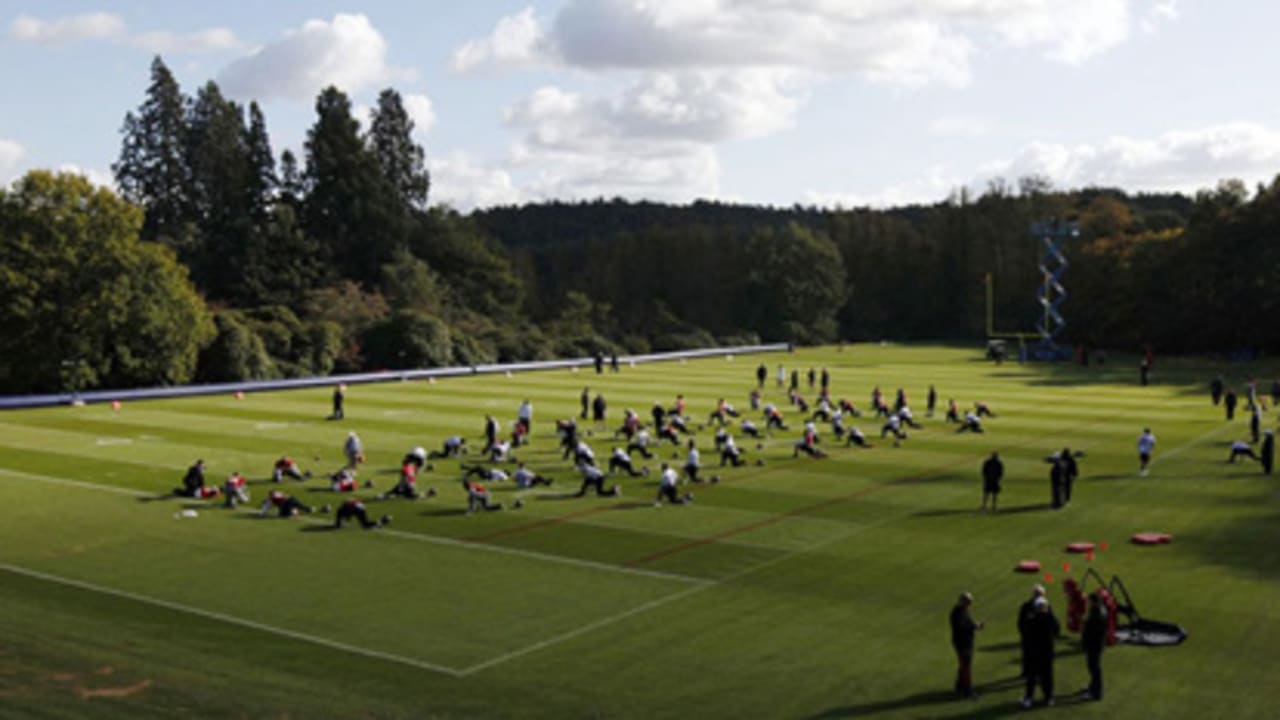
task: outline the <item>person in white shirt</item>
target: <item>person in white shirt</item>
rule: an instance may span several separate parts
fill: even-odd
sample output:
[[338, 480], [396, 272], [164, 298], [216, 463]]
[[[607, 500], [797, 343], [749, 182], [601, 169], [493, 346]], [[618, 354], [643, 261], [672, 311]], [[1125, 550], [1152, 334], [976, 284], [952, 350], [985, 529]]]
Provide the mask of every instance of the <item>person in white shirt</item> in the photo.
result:
[[651, 438], [649, 431], [644, 428], [640, 428], [636, 433], [634, 437], [627, 447], [627, 452], [638, 452], [647, 459], [651, 459], [654, 456], [648, 448]]
[[851, 446], [856, 445], [865, 448], [869, 448], [873, 447], [868, 442], [864, 434], [856, 427], [851, 426], [848, 430], [846, 446]]
[[654, 502], [654, 506], [660, 506], [662, 499], [666, 498], [669, 503], [675, 505], [682, 505], [692, 501], [693, 497], [691, 493], [686, 493], [682, 496], [677, 494], [678, 476], [677, 472], [667, 464], [663, 464], [658, 494]]
[[436, 459], [441, 458], [456, 457], [462, 454], [463, 447], [467, 441], [460, 436], [451, 436], [446, 438], [440, 451], [432, 451], [427, 455], [428, 459]]
[[897, 413], [898, 416], [902, 423], [914, 429], [922, 429], [921, 425], [915, 421], [914, 416], [909, 407], [904, 405]]
[[344, 444], [344, 453], [347, 459], [348, 463], [347, 467], [351, 469], [357, 468], [359, 464], [364, 461], [364, 457], [362, 449], [362, 444], [357, 434], [354, 431], [350, 431]]
[[510, 442], [503, 440], [493, 444], [489, 451], [491, 462], [508, 462], [515, 460], [511, 455], [511, 450], [512, 446]]
[[584, 463], [578, 466], [583, 478], [583, 484], [575, 497], [584, 497], [588, 490], [594, 488], [596, 495], [601, 496], [616, 496], [621, 494], [620, 487], [615, 484], [608, 490], [604, 490], [605, 473], [596, 466]]
[[524, 435], [528, 435], [531, 431], [531, 425], [533, 417], [533, 406], [529, 400], [525, 399], [519, 407], [517, 417], [518, 422], [523, 425]]
[[963, 422], [957, 430], [956, 433], [970, 431], [978, 433], [983, 433], [981, 421], [976, 413], [969, 411], [965, 411]]
[[513, 475], [513, 479], [519, 488], [529, 488], [538, 485], [543, 485], [550, 486], [554, 480], [542, 476], [530, 470], [526, 466], [522, 461]]
[[883, 438], [888, 434], [893, 434], [897, 440], [905, 439], [906, 435], [901, 428], [901, 420], [897, 414], [891, 414], [882, 428], [881, 437]]
[[759, 439], [761, 435], [758, 427], [755, 423], [748, 419], [743, 419], [740, 424], [740, 428], [743, 433], [751, 437]]
[[690, 440], [688, 444], [688, 453], [684, 469], [689, 478], [693, 482], [701, 482], [697, 475], [700, 468], [700, 454], [696, 446], [695, 441]]
[[727, 461], [735, 467], [743, 465], [745, 461], [741, 457], [742, 451], [737, 446], [733, 436], [727, 434], [720, 446], [720, 454], [721, 458], [720, 465], [724, 466]]
[[1140, 475], [1145, 477], [1148, 473], [1148, 466], [1151, 459], [1151, 455], [1156, 444], [1156, 439], [1149, 428], [1145, 428], [1137, 443], [1140, 463]]
[[1231, 448], [1231, 453], [1227, 463], [1234, 464], [1237, 458], [1243, 456], [1259, 462], [1260, 459], [1249, 444], [1243, 441], [1233, 441]]
[[609, 463], [609, 473], [613, 474], [620, 470], [627, 472], [629, 476], [634, 477], [642, 476], [642, 472], [634, 468], [632, 461], [628, 453], [617, 447], [614, 447]]
[[575, 449], [574, 456], [574, 461], [575, 465], [587, 465], [594, 466], [596, 461], [593, 450], [583, 441], [579, 441]]

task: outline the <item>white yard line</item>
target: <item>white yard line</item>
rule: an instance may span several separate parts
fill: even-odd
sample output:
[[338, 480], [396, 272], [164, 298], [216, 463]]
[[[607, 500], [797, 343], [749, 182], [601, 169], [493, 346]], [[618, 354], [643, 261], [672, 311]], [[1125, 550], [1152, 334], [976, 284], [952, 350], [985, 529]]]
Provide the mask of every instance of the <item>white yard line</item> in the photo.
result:
[[464, 673], [456, 669], [416, 659], [374, 650], [270, 625], [222, 613], [200, 609], [160, 599], [69, 578], [62, 577], [0, 562], [0, 569], [10, 573], [92, 592], [121, 598], [186, 614], [222, 622], [367, 657], [391, 662], [456, 677], [462, 677]]
[[1162, 460], [1173, 457], [1215, 435], [1216, 435], [1225, 429], [1229, 429], [1235, 426], [1229, 424], [1223, 424], [1197, 437], [1187, 441], [1177, 446], [1166, 452], [1160, 453], [1157, 446], [1155, 455], [1148, 466], [1154, 466]]
[[[496, 545], [458, 540], [436, 536], [381, 528], [377, 534], [408, 540], [443, 546], [501, 554], [621, 574], [667, 580], [699, 585], [710, 582], [703, 578], [638, 568], [631, 568], [611, 564]], [[137, 497], [154, 496], [159, 494], [144, 491], [59, 477], [0, 468], [0, 474], [25, 479], [130, 495]], [[331, 523], [319, 519], [302, 517], [303, 521], [325, 526]]]

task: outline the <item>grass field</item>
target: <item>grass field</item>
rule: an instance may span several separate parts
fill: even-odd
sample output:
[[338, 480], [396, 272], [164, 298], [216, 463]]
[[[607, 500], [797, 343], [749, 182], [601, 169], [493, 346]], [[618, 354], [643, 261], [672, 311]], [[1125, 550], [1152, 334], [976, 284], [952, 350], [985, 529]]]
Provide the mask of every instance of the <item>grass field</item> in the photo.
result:
[[[1073, 700], [1088, 678], [1074, 635], [1062, 639], [1057, 665], [1058, 706], [1044, 711], [1065, 717], [1270, 718], [1280, 698], [1280, 517], [1275, 477], [1264, 477], [1255, 463], [1225, 465], [1230, 440], [1247, 438], [1247, 413], [1228, 424], [1203, 389], [1211, 375], [1275, 377], [1279, 368], [1159, 360], [1151, 387], [1136, 386], [1136, 363], [1121, 357], [1102, 367], [991, 365], [967, 348], [854, 346], [625, 368], [618, 374], [554, 372], [352, 387], [345, 422], [326, 422], [327, 390], [216, 397], [10, 412], [0, 419], [0, 717], [995, 717], [1020, 713], [1015, 612], [1037, 578], [1012, 572], [1016, 561], [1035, 557], [1053, 576], [1049, 596], [1062, 617], [1061, 580], [1091, 565], [1106, 576], [1120, 574], [1144, 616], [1181, 623], [1191, 638], [1172, 648], [1114, 647], [1104, 655], [1108, 694], [1101, 704]], [[575, 414], [584, 383], [609, 398], [610, 433], [627, 405], [642, 412], [683, 392], [698, 423], [722, 395], [743, 410], [760, 360], [771, 366], [764, 397], [790, 410], [772, 378], [778, 364], [831, 369], [833, 393], [866, 408], [871, 387], [906, 388], [924, 427], [895, 449], [869, 416], [855, 422], [877, 446], [870, 450], [833, 449], [830, 460], [791, 459], [799, 413], [787, 412], [793, 430], [747, 449], [748, 467], [719, 470], [721, 483], [695, 486], [693, 505], [651, 507], [657, 476], [622, 480], [622, 498], [568, 498], [578, 483], [558, 453], [551, 420]], [[359, 431], [370, 460], [360, 474], [387, 490], [401, 456], [415, 444], [435, 448], [449, 433], [478, 438], [486, 411], [509, 423], [523, 397], [536, 405], [533, 443], [517, 455], [557, 481], [551, 489], [494, 488], [498, 500], [525, 499], [524, 509], [466, 516], [456, 461], [441, 461], [419, 481], [441, 492], [423, 502], [370, 501], [370, 509], [396, 517], [387, 530], [324, 532], [324, 519], [287, 521], [200, 505], [198, 518], [174, 517], [192, 501], [154, 498], [172, 488], [195, 457], [207, 460], [211, 482], [240, 469], [261, 499], [273, 461], [286, 452], [320, 475], [338, 467], [347, 429]], [[989, 623], [979, 636], [974, 670], [980, 701], [956, 701], [946, 613], [962, 589], [975, 593], [974, 616]], [[982, 398], [998, 413], [984, 435], [962, 434], [923, 412], [928, 383], [965, 406]], [[1049, 509], [1047, 454], [1065, 445], [1085, 451], [1073, 502], [1061, 512]], [[1000, 513], [979, 515], [981, 460], [998, 448], [1007, 466]], [[1160, 439], [1150, 477], [1137, 477], [1135, 441], [1147, 424]], [[1171, 546], [1136, 547], [1127, 538], [1147, 529], [1175, 534]], [[334, 501], [318, 480], [288, 488], [310, 503]], [[1077, 539], [1110, 544], [1090, 562], [1062, 548]], [[612, 444], [599, 429], [589, 441], [604, 460]], [[719, 462], [702, 431], [703, 465]]]

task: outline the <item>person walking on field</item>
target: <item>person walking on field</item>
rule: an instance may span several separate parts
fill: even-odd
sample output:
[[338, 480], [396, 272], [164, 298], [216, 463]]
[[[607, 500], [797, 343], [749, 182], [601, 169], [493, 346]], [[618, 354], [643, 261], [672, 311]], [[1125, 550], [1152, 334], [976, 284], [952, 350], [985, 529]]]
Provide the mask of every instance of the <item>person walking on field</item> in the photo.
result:
[[1107, 611], [1097, 591], [1088, 595], [1088, 609], [1081, 637], [1082, 646], [1086, 656], [1086, 664], [1090, 677], [1090, 684], [1081, 692], [1082, 698], [1099, 701], [1103, 698], [1103, 682], [1101, 666], [1101, 655], [1105, 646], [1108, 629], [1108, 618]]
[[1259, 405], [1255, 403], [1252, 407], [1250, 413], [1250, 418], [1251, 442], [1255, 444], [1260, 441], [1261, 417], [1261, 409]]
[[952, 645], [958, 659], [958, 668], [954, 688], [956, 693], [964, 698], [977, 700], [978, 696], [972, 685], [972, 666], [975, 631], [983, 629], [984, 623], [973, 620], [970, 613], [973, 597], [971, 593], [963, 592], [949, 615]]
[[1140, 463], [1140, 476], [1145, 477], [1148, 473], [1148, 468], [1153, 450], [1156, 444], [1156, 439], [1149, 428], [1145, 428], [1137, 443]]
[[580, 419], [587, 420], [589, 416], [589, 410], [591, 401], [588, 387], [584, 387], [580, 397], [581, 410]]
[[1225, 384], [1221, 375], [1217, 375], [1211, 382], [1210, 387], [1212, 400], [1215, 407], [1219, 405], [1222, 399]]
[[762, 389], [767, 376], [767, 369], [765, 364], [761, 363], [756, 370], [757, 388]]
[[1235, 411], [1238, 401], [1237, 396], [1234, 390], [1228, 389], [1224, 397], [1224, 404], [1226, 415], [1226, 420], [1231, 421], [1234, 419]]
[[989, 458], [982, 465], [983, 487], [983, 497], [980, 511], [985, 513], [988, 499], [991, 501], [991, 512], [996, 513], [998, 496], [1001, 491], [1001, 482], [1004, 472], [1003, 462], [999, 458], [997, 452], [993, 452]]

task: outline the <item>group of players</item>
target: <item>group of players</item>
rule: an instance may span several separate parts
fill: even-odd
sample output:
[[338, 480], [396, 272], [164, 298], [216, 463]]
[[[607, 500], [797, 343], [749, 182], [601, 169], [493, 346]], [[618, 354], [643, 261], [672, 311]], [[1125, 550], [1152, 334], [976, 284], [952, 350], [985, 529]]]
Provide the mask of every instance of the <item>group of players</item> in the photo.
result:
[[[724, 398], [719, 399], [704, 425], [692, 422], [684, 395], [677, 395], [670, 408], [655, 400], [649, 423], [629, 407], [612, 436], [616, 444], [603, 464], [587, 440], [598, 430], [607, 430], [603, 413], [592, 414], [593, 428], [580, 432], [577, 419], [570, 417], [555, 421], [562, 457], [582, 479], [575, 496], [620, 496], [622, 486], [607, 479], [624, 472], [630, 478], [648, 476], [651, 468], [635, 464], [633, 453], [651, 460], [665, 443], [673, 447], [673, 462], [685, 451], [683, 464], [661, 462], [653, 505], [692, 503], [693, 493], [678, 490], [684, 483], [719, 482], [718, 474], [705, 477], [696, 435], [700, 430], [715, 428], [713, 440], [720, 467], [746, 465], [745, 451], [731, 431], [756, 440], [756, 450], [764, 449], [763, 438], [791, 430], [779, 405], [762, 402], [764, 365], [757, 372], [758, 385], [747, 397], [752, 411], [761, 413], [759, 423], [746, 417]], [[434, 468], [433, 460], [449, 458], [459, 460], [460, 482], [467, 495], [467, 513], [505, 509], [505, 504], [496, 502], [486, 484], [511, 482], [520, 489], [553, 485], [553, 480], [530, 469], [515, 457], [516, 449], [530, 444], [534, 406], [526, 399], [518, 408], [509, 436], [504, 437], [498, 420], [490, 414], [485, 417], [480, 462], [468, 463], [462, 459], [470, 453], [465, 436], [446, 437], [439, 450], [411, 449], [401, 460], [398, 480], [391, 489], [375, 496], [379, 500], [398, 498], [413, 500], [436, 495], [434, 487], [424, 493], [417, 488], [418, 475]], [[794, 459], [802, 453], [813, 458], [827, 458], [818, 422], [827, 425], [836, 442], [846, 447], [872, 448], [865, 434], [851, 422], [864, 414], [846, 398], [833, 401], [829, 391], [829, 372], [822, 370], [822, 385], [811, 405], [799, 391], [797, 373], [793, 372], [787, 400], [804, 419], [799, 438], [792, 445]], [[365, 460], [361, 439], [353, 430], [342, 445], [347, 465], [327, 476], [329, 491], [349, 495], [335, 513], [335, 528], [354, 520], [367, 529], [391, 523], [390, 514], [373, 519], [356, 490], [373, 488], [372, 480], [359, 484], [356, 473]], [[273, 465], [271, 481], [274, 486], [261, 505], [259, 513], [288, 517], [332, 511], [330, 504], [315, 508], [278, 487], [285, 480], [306, 481], [313, 476], [286, 454]], [[239, 472], [233, 472], [220, 486], [207, 483], [204, 462], [199, 460], [189, 468], [175, 495], [202, 500], [221, 499], [227, 508], [249, 503], [248, 480]], [[910, 408], [905, 390], [899, 389], [891, 407], [878, 386], [871, 393], [872, 414], [883, 421], [880, 438], [891, 436], [896, 447], [908, 438], [907, 429], [923, 428]], [[958, 426], [957, 432], [983, 432], [982, 418], [995, 416], [985, 403], [979, 402], [962, 416], [954, 400], [949, 401], [945, 420]], [[345, 387], [334, 392], [334, 417], [343, 417]], [[936, 390], [929, 386], [926, 416], [933, 416], [937, 400]], [[815, 371], [809, 370], [811, 390], [815, 382]], [[516, 464], [510, 473], [502, 466]], [[517, 498], [512, 507], [523, 506]]]

